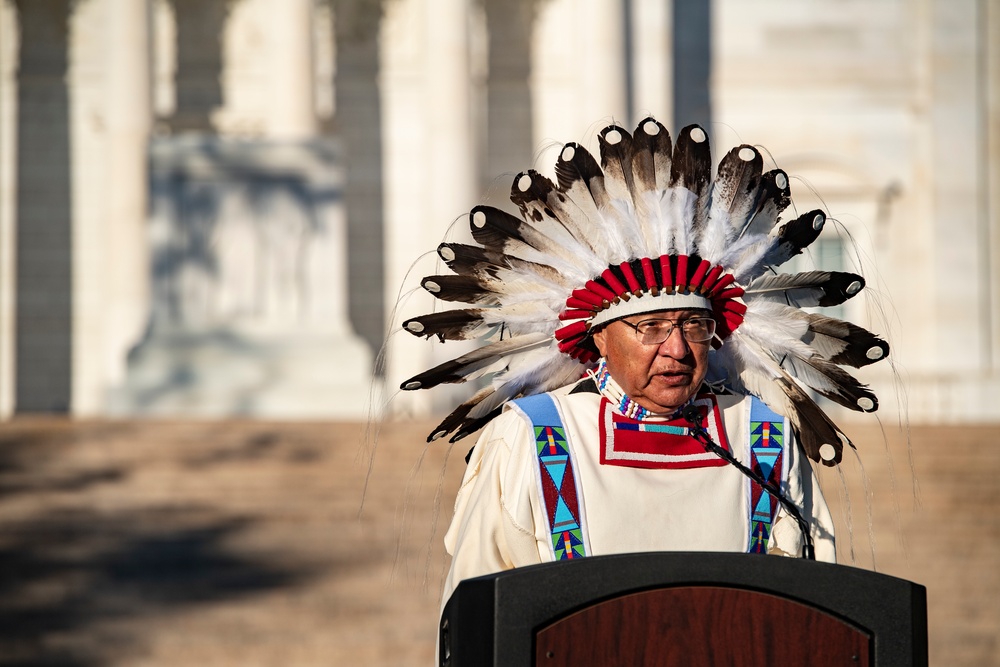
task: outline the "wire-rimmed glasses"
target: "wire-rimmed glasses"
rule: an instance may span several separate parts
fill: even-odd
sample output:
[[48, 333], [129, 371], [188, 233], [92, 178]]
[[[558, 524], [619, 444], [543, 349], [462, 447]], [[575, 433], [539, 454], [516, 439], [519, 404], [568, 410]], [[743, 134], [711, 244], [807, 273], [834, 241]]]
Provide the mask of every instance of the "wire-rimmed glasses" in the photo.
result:
[[637, 339], [644, 345], [658, 345], [667, 340], [675, 327], [679, 327], [685, 340], [689, 342], [705, 342], [713, 338], [716, 331], [716, 320], [710, 317], [692, 317], [678, 321], [659, 318], [655, 318], [643, 320], [636, 324], [623, 320], [618, 320], [635, 330]]

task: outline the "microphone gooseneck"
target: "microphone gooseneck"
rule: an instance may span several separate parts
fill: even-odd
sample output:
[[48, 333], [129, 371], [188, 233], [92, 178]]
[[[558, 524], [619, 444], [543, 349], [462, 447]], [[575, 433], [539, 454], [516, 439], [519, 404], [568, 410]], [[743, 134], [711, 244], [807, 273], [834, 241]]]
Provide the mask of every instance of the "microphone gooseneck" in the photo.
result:
[[778, 501], [790, 516], [796, 520], [803, 537], [803, 549], [802, 558], [809, 560], [815, 560], [815, 553], [813, 541], [807, 521], [803, 518], [798, 508], [789, 500], [785, 497], [777, 487], [771, 484], [760, 475], [737, 460], [731, 453], [714, 442], [709, 434], [702, 424], [702, 416], [698, 408], [694, 404], [690, 404], [681, 410], [681, 415], [691, 426], [690, 430], [693, 437], [703, 445], [706, 450], [715, 454], [738, 469], [741, 473], [759, 485], [767, 493]]

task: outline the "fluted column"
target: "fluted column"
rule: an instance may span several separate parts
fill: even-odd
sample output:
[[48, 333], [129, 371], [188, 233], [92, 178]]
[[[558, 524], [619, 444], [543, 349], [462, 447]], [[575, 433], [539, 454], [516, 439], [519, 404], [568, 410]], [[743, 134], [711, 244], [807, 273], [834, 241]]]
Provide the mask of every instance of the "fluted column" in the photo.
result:
[[0, 0], [0, 87], [5, 93], [0, 96], [0, 420], [9, 417], [14, 409], [15, 383], [15, 318], [14, 314], [15, 296], [15, 252], [16, 136], [16, 116], [17, 112], [16, 75], [18, 39], [17, 13], [14, 4]]
[[107, 107], [108, 169], [108, 238], [106, 332], [106, 382], [116, 384], [123, 381], [128, 350], [140, 337], [147, 321], [149, 304], [149, 244], [147, 236], [148, 174], [148, 141], [152, 115], [150, 73], [149, 0], [108, 0]]
[[672, 109], [672, 82], [673, 78], [672, 57], [672, 0], [632, 0], [632, 42], [630, 46], [634, 80], [632, 105], [636, 122], [649, 112], [673, 132]]
[[268, 26], [269, 30], [268, 37], [272, 41], [271, 56], [271, 106], [270, 133], [274, 138], [299, 139], [314, 136], [317, 128], [314, 100], [314, 75], [312, 30], [313, 0], [271, 0], [272, 9]]
[[[477, 199], [470, 96], [468, 32], [469, 0], [398, 0], [387, 5], [381, 38], [384, 68], [382, 76], [386, 134], [386, 211], [387, 303], [394, 303], [410, 267], [421, 254], [432, 249], [439, 243], [453, 221], [464, 216]], [[388, 384], [391, 392], [403, 379], [424, 370], [446, 356], [455, 354], [460, 345], [433, 346], [402, 331], [390, 338]], [[429, 312], [438, 304], [419, 288], [405, 303], [393, 324], [398, 325], [401, 317]], [[405, 392], [392, 403], [395, 409], [416, 413], [427, 410], [430, 404], [426, 392]], [[412, 287], [421, 271], [434, 271], [432, 260], [418, 264], [405, 287]], [[435, 394], [444, 398], [448, 388]]]
[[[624, 13], [621, 3], [601, 0], [548, 0], [538, 4], [532, 42], [532, 77], [533, 124], [537, 142], [544, 144], [553, 140], [558, 145], [568, 141], [582, 141], [585, 145], [606, 122], [613, 120], [628, 125], [626, 94], [626, 76], [624, 28]], [[554, 145], [538, 158], [540, 167], [545, 171], [555, 161], [558, 149]]]

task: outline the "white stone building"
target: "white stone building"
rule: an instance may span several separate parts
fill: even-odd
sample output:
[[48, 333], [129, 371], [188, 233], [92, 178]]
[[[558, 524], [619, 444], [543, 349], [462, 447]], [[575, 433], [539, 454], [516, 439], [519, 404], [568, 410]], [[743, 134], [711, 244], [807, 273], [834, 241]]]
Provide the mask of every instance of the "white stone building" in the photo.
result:
[[[801, 210], [821, 204], [837, 221], [803, 261], [831, 268], [863, 265], [873, 298], [849, 303], [851, 316], [890, 336], [898, 383], [887, 366], [867, 372], [891, 413], [898, 387], [914, 422], [997, 421], [1000, 414], [1000, 241], [1000, 8], [988, 0], [315, 0], [0, 0], [0, 416], [41, 410], [91, 415], [249, 415], [273, 417], [364, 417], [371, 387], [390, 386], [430, 364], [437, 350], [405, 334], [390, 336], [384, 372], [371, 378], [385, 328], [431, 304], [415, 293], [393, 311], [408, 271], [407, 291], [434, 261], [424, 256], [447, 234], [462, 235], [466, 210], [480, 201], [501, 202], [515, 173], [531, 165], [549, 172], [560, 141], [592, 140], [611, 118], [630, 126], [650, 112], [673, 128], [694, 121], [708, 123], [717, 153], [743, 141], [766, 146], [775, 162], [795, 177], [792, 191]], [[404, 414], [426, 412], [434, 399], [418, 392], [396, 397], [393, 406]]]

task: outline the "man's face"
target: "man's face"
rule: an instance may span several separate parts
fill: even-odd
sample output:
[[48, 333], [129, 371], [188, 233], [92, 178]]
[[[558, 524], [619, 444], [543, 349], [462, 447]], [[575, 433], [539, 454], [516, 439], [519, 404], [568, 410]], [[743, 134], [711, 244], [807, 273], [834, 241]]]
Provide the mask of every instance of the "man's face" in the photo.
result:
[[[601, 354], [606, 360], [608, 372], [630, 398], [642, 407], [657, 413], [671, 412], [682, 406], [697, 393], [707, 372], [710, 341], [690, 342], [685, 339], [679, 326], [675, 326], [666, 340], [660, 344], [646, 345], [640, 342], [634, 329], [621, 321], [614, 321], [595, 334], [593, 338]], [[702, 310], [672, 310], [629, 317], [624, 320], [634, 325], [648, 319], [668, 319], [677, 324], [691, 317], [706, 317], [709, 312]]]

